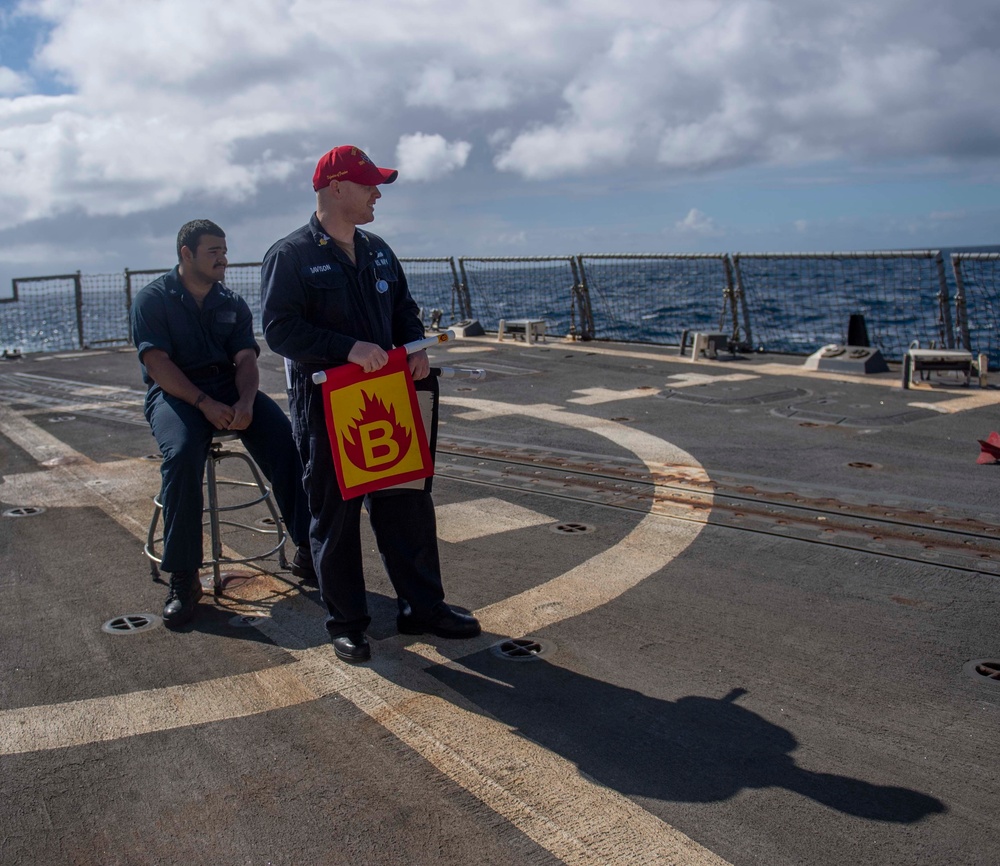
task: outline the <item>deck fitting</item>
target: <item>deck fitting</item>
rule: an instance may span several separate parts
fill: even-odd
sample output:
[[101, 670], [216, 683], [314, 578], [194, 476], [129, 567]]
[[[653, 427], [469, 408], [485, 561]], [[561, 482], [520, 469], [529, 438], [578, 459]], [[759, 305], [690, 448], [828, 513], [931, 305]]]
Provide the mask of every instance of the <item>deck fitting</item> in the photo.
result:
[[240, 628], [249, 627], [254, 627], [266, 621], [269, 617], [265, 613], [260, 612], [256, 613], [249, 613], [236, 615], [230, 618], [229, 623], [231, 626]]
[[587, 533], [595, 531], [596, 527], [587, 524], [574, 522], [565, 522], [549, 526], [551, 531], [560, 534], [578, 534]]
[[1000, 660], [994, 659], [979, 659], [970, 661], [962, 667], [965, 672], [981, 682], [988, 683], [995, 686], [1000, 686]]
[[536, 660], [542, 656], [550, 654], [554, 647], [550, 642], [535, 638], [526, 637], [514, 639], [506, 639], [495, 644], [491, 648], [492, 653], [503, 660], [520, 662]]
[[150, 613], [142, 613], [138, 614], [128, 614], [116, 617], [103, 624], [102, 630], [109, 634], [132, 634], [151, 629], [159, 625], [162, 621], [160, 617]]
[[3, 516], [15, 518], [36, 516], [45, 512], [46, 508], [35, 506], [21, 506], [8, 509], [3, 512]]

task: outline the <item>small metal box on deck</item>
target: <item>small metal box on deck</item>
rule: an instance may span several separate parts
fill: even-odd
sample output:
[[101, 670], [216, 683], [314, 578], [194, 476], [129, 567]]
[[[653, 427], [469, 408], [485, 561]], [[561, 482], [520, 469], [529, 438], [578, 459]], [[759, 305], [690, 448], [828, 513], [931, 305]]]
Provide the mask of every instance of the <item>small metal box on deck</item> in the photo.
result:
[[500, 319], [498, 326], [498, 341], [503, 341], [504, 337], [509, 334], [512, 338], [523, 337], [526, 342], [530, 344], [540, 339], [544, 341], [546, 333], [546, 322], [541, 319]]
[[724, 333], [692, 332], [688, 330], [684, 330], [681, 337], [680, 353], [683, 357], [687, 349], [690, 334], [691, 353], [690, 351], [690, 361], [697, 361], [702, 354], [709, 359], [717, 359], [720, 351], [727, 351], [730, 346], [730, 336]]

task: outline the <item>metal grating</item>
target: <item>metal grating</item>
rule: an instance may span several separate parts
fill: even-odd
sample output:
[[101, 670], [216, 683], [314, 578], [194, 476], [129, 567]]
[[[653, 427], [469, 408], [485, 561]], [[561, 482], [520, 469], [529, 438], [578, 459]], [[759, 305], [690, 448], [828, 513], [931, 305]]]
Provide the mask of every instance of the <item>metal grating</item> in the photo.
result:
[[551, 653], [554, 647], [551, 643], [537, 638], [526, 637], [514, 639], [504, 639], [491, 647], [491, 652], [499, 658], [509, 661], [521, 662], [534, 660]]
[[108, 634], [125, 635], [133, 634], [154, 628], [162, 622], [161, 617], [148, 613], [141, 613], [137, 614], [127, 614], [109, 620], [102, 626], [102, 630]]
[[3, 512], [3, 516], [15, 518], [36, 516], [45, 512], [45, 508], [33, 506], [24, 506], [8, 509]]

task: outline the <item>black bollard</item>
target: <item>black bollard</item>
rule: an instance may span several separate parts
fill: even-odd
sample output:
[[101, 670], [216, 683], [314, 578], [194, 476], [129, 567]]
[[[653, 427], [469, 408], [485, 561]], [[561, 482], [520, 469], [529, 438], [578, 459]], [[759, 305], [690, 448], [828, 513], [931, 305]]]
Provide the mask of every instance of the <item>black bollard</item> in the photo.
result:
[[864, 316], [861, 314], [851, 314], [849, 321], [847, 341], [848, 346], [869, 347], [870, 344]]

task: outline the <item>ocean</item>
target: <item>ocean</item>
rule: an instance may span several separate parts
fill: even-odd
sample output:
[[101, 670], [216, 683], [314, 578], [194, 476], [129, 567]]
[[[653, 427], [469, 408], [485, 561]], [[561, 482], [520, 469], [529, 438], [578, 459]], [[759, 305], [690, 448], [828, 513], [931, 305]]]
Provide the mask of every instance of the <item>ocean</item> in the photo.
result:
[[[402, 259], [410, 289], [428, 326], [475, 318], [487, 331], [496, 331], [502, 319], [544, 319], [548, 334], [679, 346], [685, 332], [725, 333], [739, 350], [808, 354], [830, 343], [846, 343], [850, 317], [862, 315], [870, 344], [880, 349], [887, 360], [899, 360], [914, 340], [922, 346], [964, 345], [961, 305], [956, 304], [958, 285], [951, 253], [959, 253], [970, 348], [989, 355], [991, 368], [1000, 367], [998, 336], [1000, 280], [1000, 245], [942, 249], [940, 268], [934, 251], [898, 251], [857, 253], [659, 254], [610, 254], [555, 257]], [[128, 300], [156, 271], [117, 274], [41, 277], [15, 281], [16, 299], [0, 300], [0, 346], [6, 353], [74, 350], [128, 344]], [[245, 297], [259, 323], [259, 264], [230, 265], [225, 283]]]

